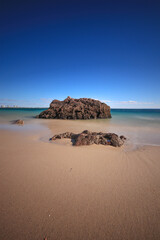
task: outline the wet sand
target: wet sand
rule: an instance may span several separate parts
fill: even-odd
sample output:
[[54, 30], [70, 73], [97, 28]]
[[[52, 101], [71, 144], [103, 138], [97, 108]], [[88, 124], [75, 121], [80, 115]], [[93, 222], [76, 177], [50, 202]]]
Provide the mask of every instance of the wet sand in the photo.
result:
[[[39, 129], [37, 131], [9, 130], [0, 129], [0, 233], [1, 239], [8, 240], [19, 239], [24, 240], [28, 239], [37, 240], [43, 240], [45, 236], [50, 240], [83, 240], [122, 240], [158, 240], [160, 237], [160, 173], [160, 147], [146, 146], [130, 151], [126, 147], [118, 148], [96, 145], [80, 147], [72, 147], [70, 140], [59, 140], [55, 143], [49, 143], [47, 140], [49, 135], [55, 134], [66, 130], [71, 131], [78, 132], [86, 129], [77, 121], [74, 123], [67, 121], [48, 121], [48, 130], [40, 132]], [[91, 127], [87, 122], [89, 130], [93, 130], [94, 126]]]

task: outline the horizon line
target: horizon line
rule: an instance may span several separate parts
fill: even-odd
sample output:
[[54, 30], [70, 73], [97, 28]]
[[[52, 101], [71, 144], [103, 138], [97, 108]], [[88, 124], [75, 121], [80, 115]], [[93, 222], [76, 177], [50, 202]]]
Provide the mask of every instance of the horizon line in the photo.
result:
[[[43, 107], [45, 106], [41, 107], [36, 107], [32, 106], [34, 107], [28, 107], [30, 106], [26, 107], [20, 106], [22, 107], [0, 107], [0, 109], [20, 109], [24, 108], [29, 109], [29, 108], [38, 109], [47, 109], [50, 107]], [[110, 107], [110, 109], [160, 109], [160, 107], [156, 108], [151, 108], [147, 107], [143, 108], [136, 108], [122, 107]]]

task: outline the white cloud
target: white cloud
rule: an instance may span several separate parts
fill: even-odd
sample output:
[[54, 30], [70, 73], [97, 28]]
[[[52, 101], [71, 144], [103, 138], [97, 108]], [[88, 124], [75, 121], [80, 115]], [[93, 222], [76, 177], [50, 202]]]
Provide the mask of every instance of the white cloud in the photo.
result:
[[18, 101], [15, 99], [3, 98], [0, 98], [0, 101], [3, 102], [9, 102]]
[[102, 102], [109, 103], [113, 101], [110, 100], [99, 100]]
[[20, 107], [48, 107], [51, 102], [54, 99], [50, 98], [40, 98], [24, 99], [12, 99], [4, 98], [0, 98], [0, 105], [7, 105], [12, 106], [16, 105]]
[[40, 101], [44, 103], [52, 103], [50, 102], [54, 99], [50, 98], [40, 98]]
[[140, 105], [144, 105], [142, 104], [148, 105], [146, 104], [151, 105], [155, 103], [151, 102], [139, 102], [134, 100], [120, 101], [105, 100], [99, 100], [106, 103], [121, 104], [128, 104], [133, 105], [131, 104]]

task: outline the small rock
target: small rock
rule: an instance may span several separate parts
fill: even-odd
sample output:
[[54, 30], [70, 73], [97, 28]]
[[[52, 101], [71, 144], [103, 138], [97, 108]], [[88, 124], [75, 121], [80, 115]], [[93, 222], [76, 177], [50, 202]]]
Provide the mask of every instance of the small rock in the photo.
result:
[[124, 141], [125, 139], [126, 141], [126, 137], [122, 135], [121, 134], [120, 139]]
[[23, 125], [24, 123], [24, 121], [20, 119], [13, 121], [13, 124]]

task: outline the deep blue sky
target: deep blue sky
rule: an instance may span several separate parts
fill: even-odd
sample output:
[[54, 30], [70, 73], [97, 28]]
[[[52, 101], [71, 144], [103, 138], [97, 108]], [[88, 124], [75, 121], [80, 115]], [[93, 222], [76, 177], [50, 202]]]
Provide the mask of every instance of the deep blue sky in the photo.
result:
[[112, 107], [134, 107], [138, 108], [145, 107], [160, 107], [160, 1], [136, 1], [92, 0], [56, 1], [52, 0], [24, 1], [26, 0], [15, 1], [0, 0], [0, 7], [0, 104], [16, 104], [20, 106], [47, 106], [52, 99], [64, 99], [69, 95], [74, 98], [85, 97], [89, 97], [105, 101]]

